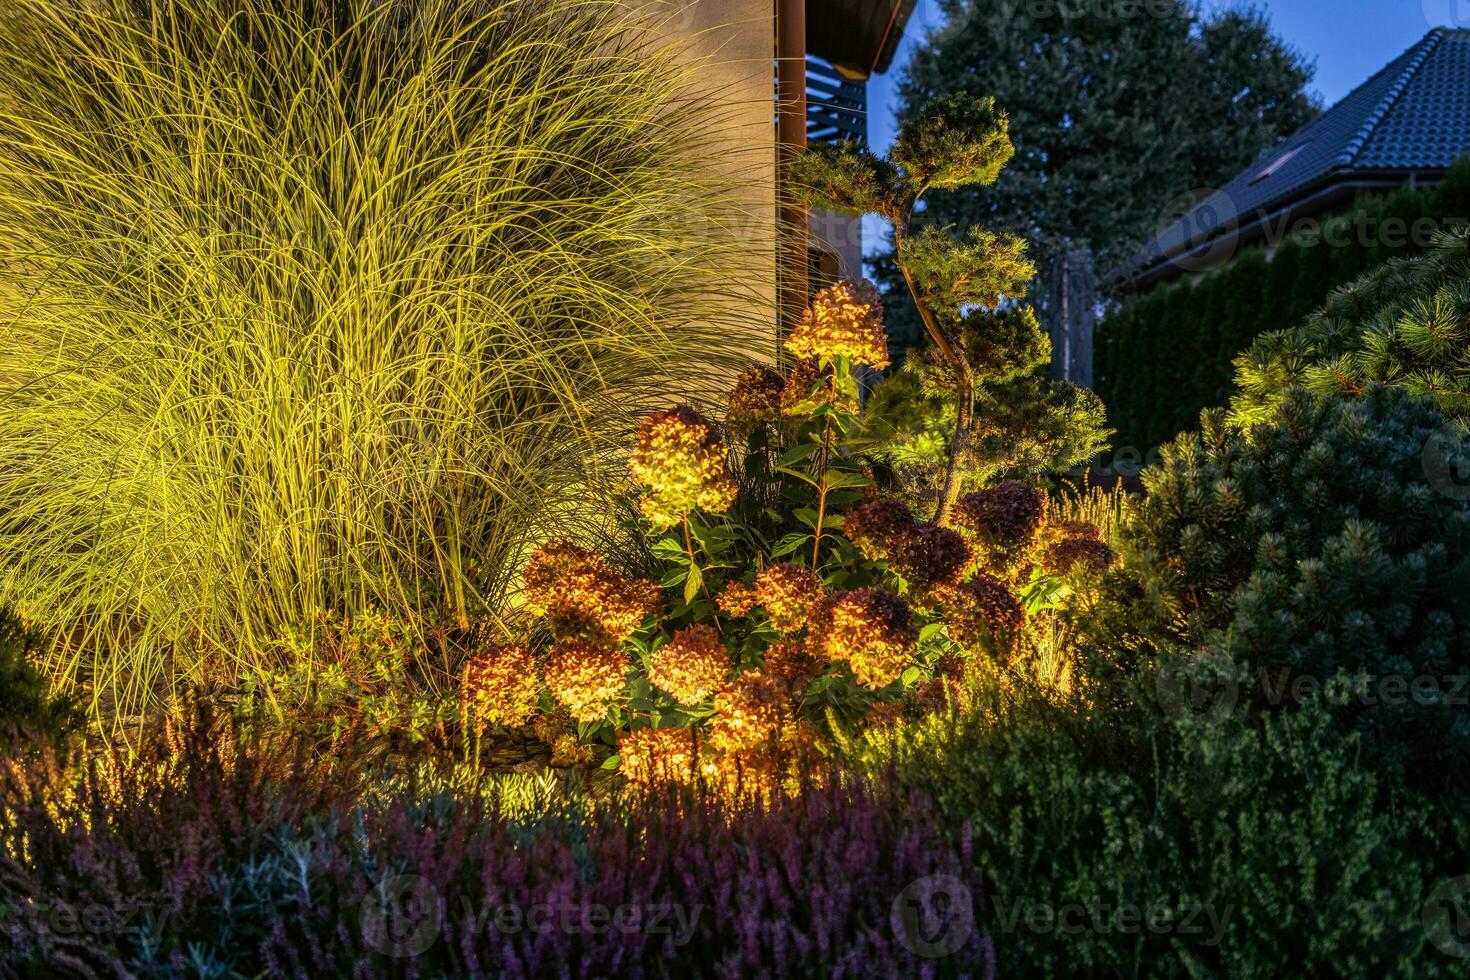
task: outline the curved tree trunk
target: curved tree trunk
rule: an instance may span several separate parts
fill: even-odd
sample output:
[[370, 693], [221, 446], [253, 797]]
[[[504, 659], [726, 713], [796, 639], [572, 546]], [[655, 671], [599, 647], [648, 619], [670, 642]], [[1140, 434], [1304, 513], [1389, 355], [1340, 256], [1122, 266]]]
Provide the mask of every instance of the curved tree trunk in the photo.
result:
[[959, 462], [968, 449], [974, 413], [974, 387], [973, 374], [967, 359], [953, 344], [940, 325], [920, 293], [904, 254], [909, 232], [909, 220], [905, 217], [894, 221], [897, 262], [928, 334], [950, 366], [954, 376], [957, 417], [956, 429], [951, 441], [945, 475], [933, 520], [937, 524], [947, 524], [960, 493]]

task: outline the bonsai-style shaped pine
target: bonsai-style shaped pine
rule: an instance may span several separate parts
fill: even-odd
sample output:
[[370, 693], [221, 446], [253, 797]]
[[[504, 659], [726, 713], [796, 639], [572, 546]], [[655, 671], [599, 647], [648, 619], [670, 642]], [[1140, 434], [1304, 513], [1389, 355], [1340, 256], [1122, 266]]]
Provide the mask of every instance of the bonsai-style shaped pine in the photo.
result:
[[[813, 147], [793, 164], [792, 179], [803, 202], [853, 215], [877, 214], [892, 222], [898, 263], [933, 348], [917, 357], [917, 366], [927, 385], [938, 385], [953, 395], [956, 417], [938, 496], [935, 523], [948, 524], [973, 457], [979, 427], [975, 415], [977, 385], [1014, 382], [1019, 371], [1027, 376], [1048, 344], [1030, 307], [1016, 306], [1036, 272], [1021, 238], [974, 228], [963, 239], [932, 225], [915, 234], [911, 231], [916, 207], [928, 190], [992, 184], [1013, 153], [1006, 116], [991, 99], [950, 96], [938, 99], [902, 127], [888, 159], [882, 159], [854, 141]], [[1039, 415], [1054, 410], [1045, 392]], [[1090, 425], [1094, 420], [1084, 411], [1082, 421]]]

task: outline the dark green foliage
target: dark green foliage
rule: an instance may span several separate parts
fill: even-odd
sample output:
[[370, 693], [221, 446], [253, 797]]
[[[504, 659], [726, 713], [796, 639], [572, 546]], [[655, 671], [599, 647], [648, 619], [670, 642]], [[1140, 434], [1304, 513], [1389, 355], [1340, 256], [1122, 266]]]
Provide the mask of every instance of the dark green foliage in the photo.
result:
[[34, 642], [27, 631], [6, 611], [0, 609], [0, 751], [12, 748], [18, 738], [41, 738], [58, 744], [79, 725], [80, 713], [73, 701], [54, 694], [44, 678], [26, 658]]
[[[1354, 401], [1293, 390], [1266, 422], [1243, 430], [1226, 424], [1222, 411], [1204, 413], [1201, 434], [1184, 434], [1164, 450], [1161, 466], [1144, 472], [1147, 491], [1117, 543], [1122, 562], [1110, 576], [1093, 638], [1095, 656], [1134, 676], [1156, 667], [1169, 670], [1205, 668], [1223, 678], [1206, 686], [1272, 713], [1325, 699], [1342, 734], [1359, 733], [1364, 762], [1392, 779], [1465, 806], [1470, 754], [1470, 495], [1426, 477], [1426, 451], [1442, 442], [1446, 421], [1431, 405], [1394, 388], [1375, 387]], [[1464, 467], [1470, 460], [1455, 458], [1446, 465]]]
[[813, 145], [792, 164], [793, 194], [804, 203], [852, 215], [896, 213], [899, 203], [897, 171], [891, 163], [875, 155], [860, 142], [846, 140], [835, 143]]
[[997, 108], [994, 97], [973, 98], [966, 94], [951, 94], [933, 99], [925, 105], [923, 113], [907, 120], [894, 143], [890, 154], [892, 161], [903, 169], [906, 186], [917, 195], [927, 189], [954, 188], [964, 186], [987, 186], [995, 182], [1001, 170], [1013, 156], [1014, 150], [1008, 131], [1008, 116]]
[[936, 721], [905, 734], [895, 746], [900, 777], [934, 796], [952, 822], [968, 821], [990, 901], [982, 921], [1001, 955], [1000, 974], [1009, 977], [1108, 977], [1453, 976], [1460, 963], [1426, 943], [1420, 915], [1425, 894], [1458, 871], [1449, 855], [1438, 861], [1425, 852], [1426, 818], [1388, 798], [1355, 760], [1356, 745], [1336, 738], [1328, 717], [1314, 709], [1254, 723], [1241, 708], [1211, 719], [1088, 716], [1034, 702], [1006, 706], [998, 696], [990, 707], [964, 719]]
[[[1308, 227], [1282, 241], [1269, 261], [1263, 248], [1255, 247], [1195, 283], [1187, 279], [1156, 289], [1120, 307], [1099, 326], [1095, 346], [1095, 385], [1119, 434], [1117, 444], [1148, 450], [1191, 426], [1202, 409], [1225, 404], [1232, 391], [1232, 362], [1263, 333], [1289, 328], [1317, 310], [1333, 290], [1396, 257], [1416, 256], [1432, 243], [1432, 231], [1470, 217], [1470, 160], [1464, 160], [1433, 191], [1400, 190], [1385, 197], [1365, 198], [1315, 231]], [[1266, 390], [1280, 393], [1282, 387], [1268, 383]], [[1370, 308], [1369, 296], [1361, 296], [1365, 309]]]
[[[1087, 246], [1097, 254], [1101, 273], [1129, 259], [1159, 228], [1167, 203], [1199, 188], [1218, 187], [1253, 160], [1259, 151], [1306, 123], [1317, 111], [1305, 91], [1311, 67], [1271, 32], [1263, 16], [1236, 9], [1205, 17], [1188, 0], [1148, 0], [1142, 3], [1037, 3], [1025, 0], [945, 0], [940, 5], [950, 24], [917, 50], [901, 87], [901, 120], [915, 120], [939, 99], [951, 96], [992, 95], [1008, 112], [1016, 151], [1003, 180], [993, 186], [968, 186], [943, 191], [930, 198], [923, 221], [965, 229], [975, 224], [1016, 234], [1031, 242], [1043, 270], [1063, 248]], [[891, 260], [878, 265], [888, 304], [888, 324], [900, 336], [923, 342], [915, 313]]]
[[1427, 255], [1391, 260], [1332, 293], [1324, 306], [1295, 329], [1265, 334], [1234, 362], [1240, 394], [1231, 402], [1232, 417], [1249, 422], [1270, 413], [1287, 385], [1299, 384], [1319, 392], [1353, 395], [1376, 383], [1390, 384], [1434, 400], [1443, 412], [1461, 423], [1470, 422], [1470, 225], [1437, 233]]

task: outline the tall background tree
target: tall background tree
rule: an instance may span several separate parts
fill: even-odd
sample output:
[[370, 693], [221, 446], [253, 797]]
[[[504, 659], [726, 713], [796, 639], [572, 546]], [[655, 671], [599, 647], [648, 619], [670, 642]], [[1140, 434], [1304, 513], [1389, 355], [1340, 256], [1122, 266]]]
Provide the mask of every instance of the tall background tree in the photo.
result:
[[[1117, 274], [1140, 247], [1206, 189], [1220, 186], [1266, 148], [1310, 120], [1320, 108], [1306, 90], [1315, 68], [1271, 31], [1267, 17], [1251, 6], [1205, 15], [1195, 3], [1176, 0], [1089, 3], [1059, 0], [939, 0], [947, 21], [917, 50], [899, 89], [901, 123], [934, 98], [956, 94], [993, 96], [1010, 114], [1017, 149], [1004, 181], [993, 186], [965, 186], [933, 193], [917, 221], [954, 226], [962, 233], [978, 223], [1028, 238], [1044, 284], [1033, 293], [1049, 327], [1056, 321], [1055, 281], [1069, 252], [1087, 255], [1101, 297], [1114, 293]], [[899, 344], [921, 344], [924, 332], [890, 254], [876, 263], [889, 308], [888, 320]]]

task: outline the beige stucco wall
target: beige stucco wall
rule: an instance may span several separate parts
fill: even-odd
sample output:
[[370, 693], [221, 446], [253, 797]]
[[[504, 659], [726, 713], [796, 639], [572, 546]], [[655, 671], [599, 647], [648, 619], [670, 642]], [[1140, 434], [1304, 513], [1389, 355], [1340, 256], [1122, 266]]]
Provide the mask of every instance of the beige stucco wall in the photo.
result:
[[813, 249], [831, 253], [837, 257], [837, 276], [844, 278], [861, 278], [863, 269], [863, 248], [861, 219], [821, 209], [813, 209], [810, 213], [810, 242]]
[[688, 203], [693, 219], [711, 221], [739, 245], [738, 286], [742, 293], [740, 329], [751, 333], [752, 354], [773, 356], [776, 342], [776, 158], [773, 82], [775, 0], [629, 0], [663, 36], [673, 38], [697, 65], [692, 94], [710, 104], [710, 119], [720, 146], [714, 175], [730, 195], [713, 215], [708, 201], [694, 194]]

